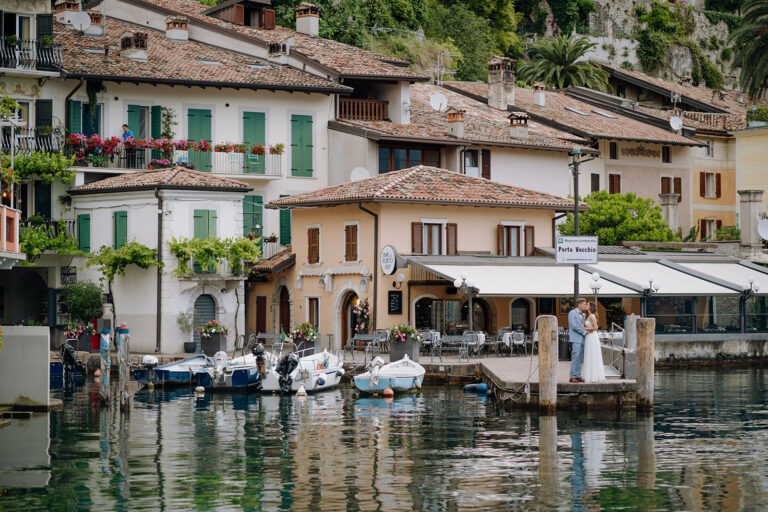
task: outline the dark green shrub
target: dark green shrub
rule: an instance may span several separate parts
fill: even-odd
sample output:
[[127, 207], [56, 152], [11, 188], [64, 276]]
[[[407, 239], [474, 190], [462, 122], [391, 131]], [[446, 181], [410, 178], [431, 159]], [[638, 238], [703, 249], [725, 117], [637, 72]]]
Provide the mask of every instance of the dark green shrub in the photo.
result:
[[88, 321], [94, 318], [101, 317], [103, 313], [103, 306], [104, 304], [102, 291], [99, 285], [91, 281], [79, 281], [67, 287], [64, 292], [68, 310], [72, 318], [82, 321]]

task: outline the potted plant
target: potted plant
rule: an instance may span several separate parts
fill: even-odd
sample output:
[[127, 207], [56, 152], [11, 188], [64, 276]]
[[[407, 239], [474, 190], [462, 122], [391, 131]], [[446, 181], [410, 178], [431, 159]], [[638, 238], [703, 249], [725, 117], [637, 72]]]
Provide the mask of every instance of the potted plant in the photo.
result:
[[401, 359], [407, 354], [410, 359], [418, 362], [421, 339], [419, 333], [412, 327], [406, 324], [399, 324], [390, 329], [389, 333], [390, 343], [390, 361], [393, 362]]
[[41, 47], [44, 48], [50, 48], [52, 45], [52, 39], [50, 35], [44, 35], [40, 40], [39, 42]]
[[269, 150], [270, 154], [277, 155], [282, 155], [284, 151], [285, 147], [285, 143], [279, 143], [274, 145], [270, 145]]
[[229, 332], [227, 327], [215, 320], [212, 320], [201, 326], [197, 333], [201, 336], [202, 351], [211, 358], [217, 351], [226, 351], [226, 337]]
[[158, 159], [151, 159], [148, 165], [148, 169], [152, 170], [153, 169], [161, 169], [170, 167], [170, 161], [167, 159], [162, 158]]
[[[180, 329], [184, 334], [184, 339], [189, 340], [189, 336], [193, 329], [194, 328], [193, 315], [186, 314], [182, 312], [177, 317], [177, 323]], [[183, 344], [185, 353], [196, 353], [197, 344], [195, 341], [184, 341]]]
[[[103, 294], [100, 286], [92, 281], [79, 281], [67, 287], [64, 292], [67, 309], [72, 319], [72, 327], [79, 325], [88, 327], [81, 335], [85, 334], [87, 339], [87, 334], [94, 334], [92, 325], [93, 319], [103, 316], [104, 301]], [[81, 339], [81, 348], [83, 345], [83, 339]], [[86, 346], [90, 346], [86, 342]]]
[[65, 330], [66, 340], [75, 350], [80, 350], [91, 349], [91, 336], [96, 332], [92, 324], [79, 322], [80, 321], [71, 321], [66, 324]]
[[13, 34], [6, 36], [6, 44], [9, 46], [15, 46], [17, 45], [19, 41], [18, 37], [14, 34]]
[[250, 149], [251, 153], [257, 155], [264, 155], [266, 152], [264, 145], [260, 144], [254, 144]]
[[273, 243], [277, 242], [277, 236], [274, 234], [270, 234], [272, 235], [264, 236], [264, 242], [269, 243]]
[[[298, 349], [301, 350], [312, 348], [316, 349], [316, 342], [318, 338], [318, 330], [310, 322], [305, 322], [294, 328], [291, 336]], [[306, 355], [311, 355], [310, 351], [303, 354]]]
[[222, 142], [224, 143], [218, 143], [213, 146], [214, 152], [223, 153], [227, 153], [232, 152], [233, 148], [231, 144], [227, 142]]
[[190, 148], [196, 150], [200, 152], [209, 152], [211, 149], [211, 145], [209, 141], [205, 140], [199, 140], [201, 141], [193, 142], [190, 144]]

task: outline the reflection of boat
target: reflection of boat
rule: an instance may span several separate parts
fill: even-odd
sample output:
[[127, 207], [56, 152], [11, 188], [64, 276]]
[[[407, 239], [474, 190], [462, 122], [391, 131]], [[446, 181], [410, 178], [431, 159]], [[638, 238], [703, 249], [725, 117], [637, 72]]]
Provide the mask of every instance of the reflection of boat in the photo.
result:
[[149, 384], [150, 382], [157, 386], [190, 385], [194, 384], [194, 371], [207, 365], [213, 366], [213, 360], [204, 354], [197, 354], [190, 357], [177, 361], [155, 367], [157, 359], [152, 356], [145, 356], [142, 367], [134, 370], [133, 374], [134, 380], [141, 384]]
[[[344, 372], [343, 364], [340, 358], [324, 350], [323, 352], [302, 357], [301, 358], [295, 350], [279, 357], [264, 351], [265, 369], [261, 385], [263, 391], [274, 392], [295, 393], [302, 384], [307, 392], [326, 390], [336, 387], [339, 383]], [[229, 363], [231, 367], [243, 366], [248, 367], [258, 364], [257, 357], [251, 354], [232, 359]]]
[[354, 377], [353, 381], [357, 389], [365, 393], [378, 394], [389, 388], [394, 392], [402, 392], [420, 389], [424, 378], [425, 370], [422, 366], [410, 359], [406, 355], [403, 359], [387, 364], [379, 357], [374, 358], [366, 368], [366, 372]]
[[[357, 398], [354, 403], [357, 416], [364, 411], [376, 409], [383, 409], [398, 412], [405, 412], [417, 409], [417, 395], [410, 395], [394, 398], [386, 398], [366, 396]], [[363, 413], [361, 417], [366, 416]]]

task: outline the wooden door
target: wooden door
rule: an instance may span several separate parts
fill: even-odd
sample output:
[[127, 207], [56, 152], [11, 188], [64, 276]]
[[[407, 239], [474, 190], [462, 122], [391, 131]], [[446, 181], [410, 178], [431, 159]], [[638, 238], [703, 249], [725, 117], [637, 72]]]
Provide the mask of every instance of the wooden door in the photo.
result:
[[256, 299], [255, 309], [256, 319], [256, 333], [263, 333], [267, 332], [266, 321], [267, 307], [267, 300], [266, 296], [257, 296]]
[[286, 287], [282, 287], [280, 292], [279, 303], [279, 328], [285, 333], [289, 335], [291, 327], [290, 324], [290, 298], [289, 293]]

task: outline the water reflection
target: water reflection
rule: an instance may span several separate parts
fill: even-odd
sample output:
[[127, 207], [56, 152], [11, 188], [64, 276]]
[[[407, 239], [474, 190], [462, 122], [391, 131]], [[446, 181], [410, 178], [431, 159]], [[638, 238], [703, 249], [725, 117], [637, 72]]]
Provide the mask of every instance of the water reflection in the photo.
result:
[[350, 510], [683, 510], [768, 510], [768, 378], [762, 369], [657, 373], [656, 409], [652, 415], [636, 415], [632, 412], [549, 416], [503, 412], [485, 396], [467, 395], [458, 389], [426, 388], [421, 393], [391, 399], [355, 398], [348, 388], [302, 398], [237, 394], [208, 394], [199, 399], [185, 390], [135, 393], [130, 415], [121, 415], [118, 408], [99, 408], [97, 387], [87, 387], [63, 397], [65, 410], [28, 421], [14, 420], [12, 430], [0, 428], [0, 509], [60, 508], [75, 509], [141, 509]]

